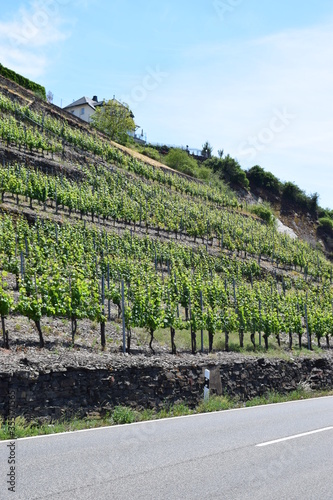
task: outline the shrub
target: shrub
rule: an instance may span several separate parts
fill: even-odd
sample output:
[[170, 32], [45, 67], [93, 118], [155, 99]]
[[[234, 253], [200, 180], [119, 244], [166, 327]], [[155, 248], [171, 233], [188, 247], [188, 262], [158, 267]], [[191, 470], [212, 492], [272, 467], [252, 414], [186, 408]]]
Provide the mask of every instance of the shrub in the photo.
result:
[[188, 175], [192, 176], [196, 176], [197, 163], [194, 159], [190, 157], [186, 151], [176, 148], [175, 149], [171, 149], [165, 159], [165, 162], [169, 167]]
[[250, 209], [252, 213], [256, 214], [256, 215], [269, 224], [273, 223], [275, 218], [271, 210], [267, 207], [263, 205], [252, 205]]
[[265, 189], [277, 195], [279, 194], [282, 187], [282, 184], [277, 177], [276, 177], [271, 173], [266, 171], [261, 167], [256, 165], [250, 169], [246, 173], [247, 177], [250, 183], [251, 187], [256, 187]]
[[139, 152], [144, 155], [148, 157], [157, 161], [160, 161], [160, 155], [158, 151], [152, 148], [148, 147], [149, 148], [141, 148]]
[[36, 96], [46, 100], [46, 91], [44, 87], [36, 83], [9, 69], [5, 67], [0, 63], [0, 75], [8, 79], [9, 79], [25, 88], [34, 92]]
[[204, 180], [208, 180], [211, 176], [212, 174], [210, 169], [206, 167], [202, 166], [203, 167], [198, 167], [197, 172], [197, 177], [200, 179]]
[[328, 208], [324, 209], [321, 207], [319, 207], [318, 210], [318, 218], [328, 218], [332, 220], [333, 220], [333, 210], [332, 210]]
[[283, 185], [282, 194], [282, 202], [290, 204], [299, 209], [303, 211], [309, 212], [313, 215], [316, 215], [318, 208], [318, 202], [319, 194], [315, 193], [309, 196], [295, 184], [291, 182], [287, 182]]
[[116, 406], [113, 411], [111, 416], [114, 423], [117, 424], [122, 424], [133, 423], [136, 419], [136, 415], [135, 411], [130, 408], [123, 406]]
[[214, 157], [205, 161], [203, 165], [211, 169], [215, 172], [217, 172], [220, 178], [232, 186], [237, 187], [241, 187], [247, 190], [249, 187], [249, 180], [247, 179], [245, 171], [241, 167], [239, 163], [229, 155], [224, 158], [218, 158]]
[[331, 234], [333, 234], [333, 220], [328, 217], [321, 217], [323, 218], [319, 218], [319, 223], [322, 228], [327, 232]]

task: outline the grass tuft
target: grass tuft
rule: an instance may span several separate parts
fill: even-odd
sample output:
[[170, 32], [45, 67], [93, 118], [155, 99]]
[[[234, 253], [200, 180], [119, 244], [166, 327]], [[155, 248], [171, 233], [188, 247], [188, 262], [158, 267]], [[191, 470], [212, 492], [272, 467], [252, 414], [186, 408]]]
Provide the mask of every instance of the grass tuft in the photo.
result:
[[[196, 408], [192, 409], [184, 402], [178, 402], [158, 410], [149, 409], [135, 410], [129, 407], [118, 405], [110, 412], [103, 417], [94, 414], [85, 418], [74, 417], [69, 420], [62, 420], [41, 424], [37, 421], [27, 421], [23, 416], [18, 416], [15, 420], [15, 438], [34, 436], [89, 429], [106, 426], [123, 424], [144, 421], [218, 411], [276, 403], [333, 395], [333, 391], [310, 391], [308, 386], [301, 385], [295, 390], [286, 394], [281, 394], [274, 392], [269, 392], [262, 396], [258, 396], [244, 403], [238, 399], [227, 396], [213, 396], [207, 401], [203, 401], [198, 404]], [[0, 440], [14, 439], [10, 432], [9, 422], [0, 417]]]

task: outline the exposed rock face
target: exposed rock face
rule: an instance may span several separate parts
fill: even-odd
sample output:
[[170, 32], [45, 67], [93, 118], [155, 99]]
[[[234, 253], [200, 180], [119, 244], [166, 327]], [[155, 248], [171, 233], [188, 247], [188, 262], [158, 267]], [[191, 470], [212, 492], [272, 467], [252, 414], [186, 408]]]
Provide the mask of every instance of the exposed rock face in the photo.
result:
[[333, 388], [333, 366], [331, 357], [312, 359], [302, 358], [291, 361], [276, 359], [246, 357], [233, 354], [224, 354], [211, 357], [184, 355], [178, 358], [161, 356], [131, 358], [119, 356], [100, 358], [99, 362], [74, 357], [42, 362], [27, 358], [21, 358], [19, 367], [5, 365], [0, 372], [0, 413], [4, 418], [10, 414], [23, 415], [28, 419], [39, 418], [49, 420], [74, 414], [83, 416], [91, 412], [104, 412], [116, 405], [126, 405], [136, 408], [156, 408], [179, 401], [184, 401], [193, 407], [203, 398], [204, 368], [212, 369], [212, 375], [210, 387], [212, 393], [226, 394], [246, 400], [270, 391], [286, 392], [296, 389], [298, 385], [304, 383], [313, 389]]
[[290, 228], [285, 225], [278, 219], [276, 219], [277, 223], [277, 231], [282, 234], [286, 234], [292, 238], [293, 239], [297, 239], [297, 236], [293, 229]]

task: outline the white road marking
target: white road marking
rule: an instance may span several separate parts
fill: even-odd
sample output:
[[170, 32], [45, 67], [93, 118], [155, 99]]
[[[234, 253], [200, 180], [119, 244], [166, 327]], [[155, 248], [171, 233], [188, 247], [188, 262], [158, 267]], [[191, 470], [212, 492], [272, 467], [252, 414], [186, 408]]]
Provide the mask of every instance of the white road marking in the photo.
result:
[[[211, 418], [215, 415], [220, 414], [226, 414], [236, 412], [252, 411], [256, 409], [260, 409], [265, 410], [275, 406], [302, 404], [303, 405], [315, 401], [326, 399], [333, 399], [332, 395], [324, 396], [305, 399], [260, 405], [222, 410], [214, 412], [203, 413], [158, 419], [135, 422], [128, 424], [119, 424], [110, 426], [103, 426], [94, 428], [60, 432], [41, 435], [31, 436], [15, 439], [17, 442], [61, 436], [73, 434], [75, 435], [83, 433], [106, 430], [112, 430], [116, 432], [119, 429], [126, 427], [141, 426], [149, 424], [176, 420], [187, 419], [195, 417], [198, 418], [206, 416]], [[3, 440], [0, 439], [0, 445], [10, 443], [11, 439]]]
[[333, 430], [333, 426], [329, 427], [328, 427], [307, 432], [294, 435], [274, 440], [262, 443], [256, 445], [256, 447], [262, 447], [290, 440], [314, 434], [319, 433], [330, 430]]

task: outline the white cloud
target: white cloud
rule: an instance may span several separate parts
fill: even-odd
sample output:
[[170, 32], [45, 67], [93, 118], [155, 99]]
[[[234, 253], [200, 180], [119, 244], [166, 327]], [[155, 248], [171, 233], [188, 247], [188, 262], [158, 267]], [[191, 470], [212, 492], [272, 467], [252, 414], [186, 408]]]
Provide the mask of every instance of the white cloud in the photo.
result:
[[[16, 71], [25, 76], [32, 78], [38, 78], [44, 71], [47, 65], [47, 59], [43, 54], [37, 55], [27, 50], [23, 51], [16, 49], [8, 48], [7, 51], [3, 55], [0, 62], [5, 66]], [[1, 50], [1, 41], [0, 43], [0, 52]]]
[[51, 46], [66, 40], [70, 35], [68, 25], [64, 19], [64, 11], [65, 7], [72, 0], [32, 0], [27, 7], [23, 6], [19, 8], [14, 18], [6, 22], [0, 22], [0, 48], [3, 64], [26, 75], [35, 77], [41, 75], [44, 71], [47, 64], [46, 49]]

